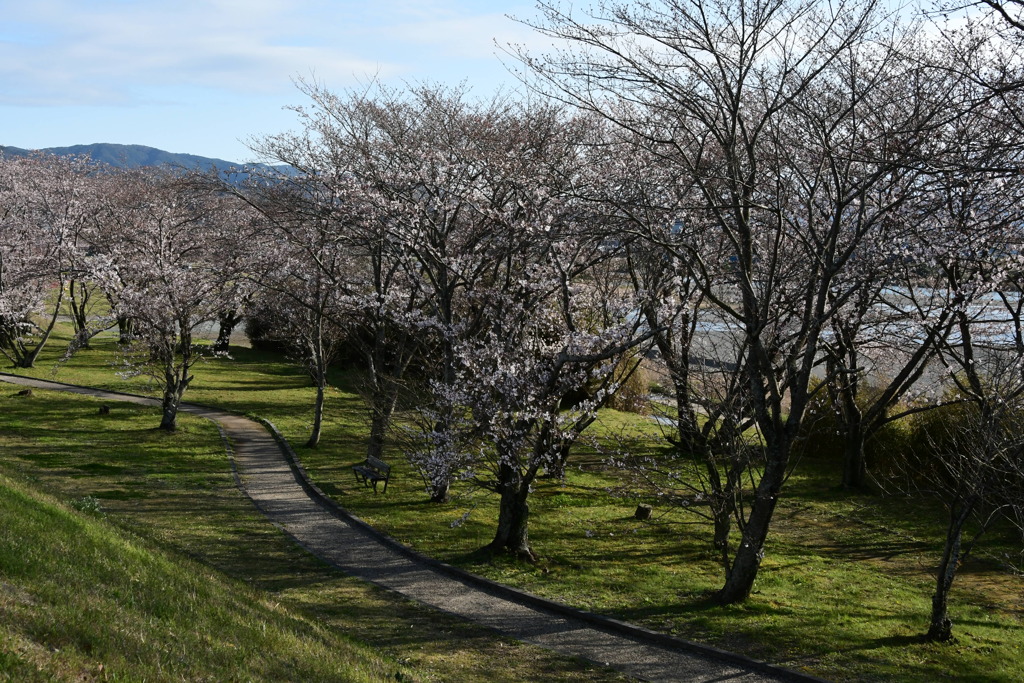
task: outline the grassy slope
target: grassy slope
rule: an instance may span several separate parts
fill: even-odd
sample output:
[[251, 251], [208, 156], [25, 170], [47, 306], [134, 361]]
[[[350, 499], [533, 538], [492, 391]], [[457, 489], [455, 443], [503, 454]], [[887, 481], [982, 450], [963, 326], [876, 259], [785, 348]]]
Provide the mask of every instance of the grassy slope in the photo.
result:
[[[386, 497], [355, 487], [349, 465], [361, 458], [364, 415], [357, 395], [337, 388], [328, 397], [329, 420], [320, 450], [297, 449], [316, 479], [345, 506], [418, 549], [475, 571], [569, 603], [608, 612], [657, 628], [840, 679], [929, 681], [947, 676], [992, 681], [1024, 680], [1023, 582], [984, 561], [967, 566], [954, 589], [952, 617], [958, 640], [954, 645], [925, 644], [917, 637], [926, 627], [931, 577], [942, 533], [934, 510], [919, 501], [848, 495], [833, 490], [836, 473], [825, 463], [806, 462], [788, 484], [753, 598], [742, 606], [711, 607], [705, 595], [720, 585], [721, 572], [708, 548], [707, 527], [660, 505], [651, 523], [633, 521], [634, 497], [610, 498], [606, 490], [624, 483], [597, 458], [581, 453], [567, 482], [541, 481], [533, 498], [531, 535], [544, 560], [536, 567], [501, 562], [483, 563], [471, 552], [488, 541], [495, 512], [493, 499], [463, 491], [447, 506], [427, 505], [415, 474], [394, 453], [395, 479]], [[267, 416], [297, 445], [305, 439], [310, 418], [311, 392], [300, 372], [278, 360], [242, 349], [231, 362], [213, 362], [201, 368], [187, 398]], [[58, 379], [123, 388], [99, 353], [89, 352], [60, 372]], [[337, 376], [336, 385], [349, 387], [348, 378]], [[469, 512], [464, 524], [451, 526]]]
[[198, 564], [164, 552], [97, 519], [76, 512], [8, 478], [0, 476], [0, 577], [0, 678], [19, 681], [113, 679], [243, 680], [374, 681], [392, 676], [404, 667], [353, 643], [271, 600], [267, 594], [248, 588]]
[[[396, 673], [406, 680], [518, 681], [621, 680], [619, 675], [508, 640], [340, 574], [310, 557], [260, 516], [235, 486], [219, 435], [212, 424], [186, 415], [174, 436], [152, 429], [159, 419], [157, 410], [113, 403], [110, 415], [98, 415], [98, 401], [62, 393], [35, 391], [31, 397], [15, 396], [19, 388], [0, 384], [0, 619], [0, 680], [395, 680]], [[83, 501], [98, 501], [103, 519], [70, 510]]]
[[[381, 680], [403, 670], [401, 665], [349, 640], [273, 600], [270, 594], [252, 588], [113, 525], [99, 516], [110, 498], [160, 505], [146, 489], [145, 478], [165, 489], [167, 480], [182, 477], [170, 467], [150, 468], [146, 463], [111, 462], [85, 442], [86, 461], [69, 459], [65, 450], [77, 446], [75, 436], [88, 432], [85, 410], [94, 415], [96, 403], [51, 395], [16, 398], [2, 397], [4, 468], [23, 479], [37, 464], [74, 481], [135, 467], [138, 471], [123, 479], [123, 487], [92, 491], [92, 498], [78, 497], [78, 507], [92, 507], [93, 514], [80, 513], [25, 484], [0, 474], [0, 677], [12, 680], [245, 680]], [[179, 465], [190, 468], [191, 486], [218, 486], [203, 476], [204, 462], [223, 460], [216, 432], [191, 420], [175, 444], [183, 449]], [[168, 439], [141, 426], [152, 419], [151, 410], [125, 409], [114, 428], [131, 442], [131, 459], [145, 459], [148, 451], [171, 446]], [[34, 424], [37, 419], [63, 425], [58, 433]], [[16, 451], [24, 459], [20, 464], [11, 456]], [[99, 499], [100, 512], [88, 504]]]

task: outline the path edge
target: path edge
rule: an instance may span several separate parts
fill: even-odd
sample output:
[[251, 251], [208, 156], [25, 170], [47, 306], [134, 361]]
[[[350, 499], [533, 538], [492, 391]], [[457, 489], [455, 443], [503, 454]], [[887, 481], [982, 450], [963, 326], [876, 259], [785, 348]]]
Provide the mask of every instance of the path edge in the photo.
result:
[[299, 483], [311, 498], [331, 513], [356, 527], [379, 542], [397, 551], [411, 560], [430, 566], [454, 578], [479, 587], [498, 596], [584, 622], [608, 631], [650, 643], [688, 651], [756, 671], [777, 676], [798, 683], [831, 683], [827, 679], [755, 659], [709, 645], [692, 641], [572, 606], [497, 582], [422, 554], [376, 528], [347, 510], [325, 493], [314, 483], [291, 445], [271, 421], [257, 415], [247, 415], [267, 428], [279, 445]]

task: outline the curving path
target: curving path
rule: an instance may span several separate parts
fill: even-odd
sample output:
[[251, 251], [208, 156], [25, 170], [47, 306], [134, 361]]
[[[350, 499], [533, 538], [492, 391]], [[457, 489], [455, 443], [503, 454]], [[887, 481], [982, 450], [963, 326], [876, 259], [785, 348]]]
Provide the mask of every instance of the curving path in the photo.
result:
[[[766, 681], [815, 681], [819, 679], [568, 607], [482, 579], [421, 556], [378, 533], [337, 506], [311, 484], [284, 440], [279, 443], [266, 427], [253, 420], [217, 409], [182, 403], [181, 410], [215, 421], [231, 441], [241, 488], [267, 517], [308, 551], [345, 572], [525, 642], [606, 665], [633, 677], [653, 681], [740, 681], [747, 683]], [[0, 373], [0, 381], [43, 389], [58, 390], [147, 405], [160, 405], [155, 399]]]

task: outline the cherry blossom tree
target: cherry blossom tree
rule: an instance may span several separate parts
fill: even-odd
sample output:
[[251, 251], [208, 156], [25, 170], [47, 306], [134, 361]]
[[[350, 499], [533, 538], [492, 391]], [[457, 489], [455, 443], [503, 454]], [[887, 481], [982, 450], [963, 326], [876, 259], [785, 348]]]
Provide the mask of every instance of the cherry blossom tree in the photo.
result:
[[[412, 358], [404, 352], [426, 347], [427, 371], [436, 385], [455, 386], [458, 364], [456, 345], [479, 331], [478, 313], [467, 294], [496, 277], [508, 253], [495, 246], [509, 229], [519, 229], [521, 217], [545, 203], [548, 190], [532, 176], [554, 177], [556, 166], [549, 155], [567, 148], [565, 135], [557, 134], [560, 115], [556, 108], [502, 98], [473, 102], [463, 90], [423, 85], [400, 91], [374, 85], [362, 92], [337, 95], [313, 83], [302, 86], [314, 105], [301, 111], [305, 132], [299, 137], [280, 136], [271, 141], [278, 149], [316, 149], [315, 166], [354, 178], [366, 188], [377, 215], [375, 230], [366, 235], [374, 285], [372, 290], [388, 323], [375, 326], [375, 332], [404, 338], [405, 330], [415, 333], [416, 343], [379, 344], [389, 339], [376, 335], [370, 364], [380, 400], [375, 402], [374, 415], [389, 417], [403, 369]], [[435, 467], [426, 478], [433, 501], [447, 500], [451, 480]], [[440, 403], [432, 431], [443, 433], [457, 417]], [[305, 141], [312, 136], [317, 142], [313, 147]]]
[[41, 240], [32, 238], [23, 217], [22, 198], [18, 193], [18, 166], [8, 159], [0, 159], [0, 242], [0, 348], [8, 359], [17, 366], [29, 353], [24, 340], [34, 326], [33, 318], [40, 312], [45, 294], [37, 264], [40, 259]]
[[219, 248], [222, 243], [250, 229], [250, 218], [239, 206], [199, 189], [192, 179], [154, 169], [119, 172], [106, 197], [110, 240], [101, 245], [91, 260], [92, 275], [110, 296], [115, 316], [133, 320], [133, 329], [123, 360], [126, 375], [148, 374], [158, 381], [163, 391], [161, 428], [172, 432], [176, 427], [177, 409], [184, 393], [193, 380], [192, 367], [210, 350], [196, 342], [193, 335], [200, 324], [216, 319], [219, 312], [238, 304], [238, 271], [244, 264], [236, 261], [233, 250]]
[[356, 239], [361, 225], [372, 221], [358, 185], [349, 177], [311, 166], [308, 159], [297, 156], [301, 149], [273, 147], [277, 160], [288, 160], [294, 170], [284, 175], [275, 171], [254, 172], [244, 185], [222, 185], [220, 189], [242, 200], [262, 216], [264, 229], [253, 242], [237, 247], [246, 252], [250, 268], [246, 278], [262, 290], [260, 313], [264, 322], [270, 322], [271, 334], [298, 351], [316, 387], [312, 428], [306, 445], [312, 448], [320, 444], [329, 367], [358, 325], [359, 310], [365, 286], [366, 263]]
[[623, 355], [650, 335], [637, 334], [638, 323], [631, 297], [600, 301], [612, 324], [599, 324], [593, 286], [580, 280], [597, 262], [608, 257], [593, 239], [564, 235], [554, 240], [527, 223], [510, 241], [508, 257], [498, 279], [467, 294], [477, 308], [482, 331], [471, 337], [461, 337], [454, 344], [457, 362], [455, 383], [433, 382], [433, 409], [459, 416], [454, 422], [433, 421], [435, 429], [424, 436], [428, 447], [412, 456], [426, 472], [440, 471], [444, 476], [455, 475], [499, 496], [499, 514], [495, 535], [487, 551], [509, 553], [528, 560], [536, 558], [529, 540], [529, 495], [539, 472], [558, 463], [564, 452], [593, 422], [597, 411], [617, 388], [615, 369]]
[[[933, 459], [916, 464], [926, 487], [937, 495], [947, 509], [946, 536], [938, 569], [927, 637], [935, 641], [952, 638], [952, 623], [948, 613], [948, 598], [956, 573], [991, 523], [1007, 513], [1012, 521], [1020, 519], [1021, 461], [1020, 421], [1024, 396], [1024, 303], [1021, 298], [1024, 263], [1024, 217], [1021, 200], [1024, 185], [1018, 168], [1020, 155], [1004, 145], [978, 144], [979, 125], [965, 121], [954, 138], [961, 153], [958, 173], [948, 168], [937, 176], [934, 189], [940, 207], [933, 218], [932, 243], [946, 247], [936, 250], [934, 263], [938, 281], [949, 299], [954, 332], [943, 340], [939, 359], [948, 372], [952, 403], [962, 403], [949, 426], [949, 435], [933, 445]], [[991, 124], [985, 127], [982, 137], [1016, 134]], [[968, 537], [968, 522], [976, 521], [976, 531]], [[1001, 151], [995, 159], [991, 154], [993, 150]], [[920, 476], [909, 479], [920, 483]]]
[[537, 30], [570, 46], [546, 56], [518, 54], [541, 89], [605, 118], [624, 135], [636, 136], [652, 157], [670, 168], [663, 174], [674, 184], [660, 217], [631, 220], [632, 232], [662, 248], [688, 271], [702, 300], [701, 314], [730, 330], [739, 382], [727, 405], [741, 412], [730, 424], [751, 426], [755, 433], [743, 440], [727, 440], [745, 449], [754, 442], [758, 467], [750, 470], [754, 490], [743, 517], [741, 534], [726, 562], [726, 582], [716, 597], [725, 604], [747, 599], [757, 575], [777, 501], [792, 465], [791, 452], [806, 410], [818, 387], [812, 380], [821, 369], [823, 342], [831, 319], [854, 299], [862, 283], [855, 274], [862, 251], [886, 239], [886, 208], [900, 195], [884, 196], [899, 177], [898, 154], [881, 155], [877, 145], [904, 144], [906, 157], [914, 158], [925, 142], [930, 109], [920, 112], [881, 107], [873, 116], [901, 115], [888, 124], [889, 136], [873, 133], [872, 110], [893, 96], [886, 79], [910, 78], [908, 87], [928, 82], [928, 71], [896, 68], [916, 57], [914, 41], [873, 53], [870, 46], [889, 43], [900, 32], [877, 2], [743, 2], [665, 0], [641, 5], [613, 2], [599, 4], [586, 18], [563, 4], [542, 3]]
[[16, 367], [32, 367], [47, 343], [60, 315], [69, 289], [76, 326], [81, 323], [87, 306], [88, 292], [80, 282], [84, 234], [97, 218], [99, 207], [95, 191], [98, 168], [86, 158], [38, 154], [26, 158], [0, 159], [0, 206], [3, 271], [0, 276], [4, 299], [0, 337], [0, 349]]

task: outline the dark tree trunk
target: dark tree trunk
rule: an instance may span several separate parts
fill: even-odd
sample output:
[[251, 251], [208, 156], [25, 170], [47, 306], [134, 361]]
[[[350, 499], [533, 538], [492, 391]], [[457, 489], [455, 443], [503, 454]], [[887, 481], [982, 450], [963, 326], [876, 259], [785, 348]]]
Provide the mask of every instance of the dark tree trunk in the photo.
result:
[[375, 410], [371, 418], [370, 431], [367, 446], [367, 456], [382, 459], [385, 442], [385, 434], [391, 418]]
[[556, 454], [547, 468], [547, 473], [550, 477], [565, 480], [566, 474], [567, 462], [571, 452], [573, 441], [569, 440], [563, 440], [559, 445]]
[[866, 445], [867, 436], [859, 422], [850, 425], [845, 435], [844, 450], [844, 462], [842, 480], [842, 487], [848, 489], [862, 489], [867, 482]]
[[450, 497], [450, 477], [439, 481], [431, 481], [429, 486], [430, 492], [430, 502], [435, 503], [447, 503]]
[[708, 481], [709, 496], [714, 530], [713, 535], [713, 546], [719, 554], [727, 577], [731, 566], [730, 555], [729, 538], [732, 530], [732, 521], [735, 510], [735, 480], [739, 471], [738, 467], [731, 467], [726, 473], [726, 480], [723, 484], [721, 473], [715, 459], [705, 444], [702, 448]]
[[61, 287], [53, 313], [47, 326], [43, 331], [39, 340], [29, 352], [26, 347], [22, 346], [23, 354], [14, 366], [21, 368], [32, 368], [46, 345], [51, 335], [59, 316], [64, 293], [63, 286]]
[[716, 502], [712, 511], [714, 527], [713, 543], [721, 558], [727, 574], [727, 576], [731, 567], [729, 563], [730, 553], [729, 539], [731, 534], [732, 526], [732, 510]]
[[244, 317], [234, 310], [230, 310], [220, 314], [218, 318], [219, 326], [218, 335], [213, 347], [214, 351], [222, 353], [227, 352], [230, 347], [230, 339], [235, 327]]
[[313, 424], [310, 436], [306, 443], [308, 448], [316, 448], [320, 442], [322, 430], [325, 398], [325, 390], [327, 382], [326, 371], [326, 362], [322, 349], [314, 349], [314, 354], [312, 372], [314, 383], [316, 387], [316, 396], [314, 404], [314, 411]]
[[[442, 362], [441, 377], [445, 386], [452, 387], [456, 384], [457, 373], [456, 368], [457, 364], [455, 346], [453, 341], [450, 337], [451, 326], [454, 319], [452, 300], [452, 290], [449, 284], [447, 271], [443, 269], [438, 273], [438, 291], [442, 293], [438, 309], [445, 324], [445, 335], [442, 341]], [[451, 476], [450, 472], [436, 474], [430, 478], [429, 490], [431, 503], [446, 503], [450, 497]], [[445, 433], [454, 422], [452, 414], [452, 408], [449, 406], [445, 408], [448, 414], [443, 416], [434, 429], [440, 433]]]
[[168, 368], [165, 372], [165, 384], [162, 401], [162, 416], [159, 428], [169, 432], [176, 431], [177, 423], [176, 419], [181, 398], [187, 385], [187, 380], [180, 378], [175, 370]]
[[[447, 464], [444, 470], [432, 472], [428, 479], [428, 489], [431, 503], [447, 503], [450, 497], [451, 475]], [[452, 424], [450, 416], [445, 416], [435, 424], [434, 428], [437, 433], [446, 434]]]
[[382, 459], [386, 436], [391, 420], [397, 399], [397, 392], [391, 391], [384, 395], [383, 391], [380, 395], [374, 397], [374, 406], [372, 410], [369, 439], [367, 447], [367, 456]]
[[79, 284], [76, 288], [76, 280], [71, 280], [69, 284], [69, 306], [74, 329], [78, 340], [78, 349], [90, 349], [90, 337], [87, 326], [87, 308], [90, 296], [88, 289], [84, 284]]
[[117, 316], [117, 324], [119, 336], [119, 344], [124, 345], [130, 344], [134, 338], [135, 330], [135, 322], [132, 318], [124, 316]]
[[306, 447], [313, 448], [317, 447], [321, 438], [324, 407], [325, 389], [321, 383], [317, 383], [316, 392], [316, 397], [314, 405], [314, 415], [313, 424], [310, 436], [306, 443]]
[[165, 391], [162, 403], [162, 417], [160, 425], [160, 429], [170, 432], [176, 431], [177, 424], [176, 423], [178, 401], [173, 392], [169, 392]]
[[[191, 338], [191, 334], [187, 332], [182, 334], [175, 344], [161, 352], [154, 349], [154, 353], [162, 358], [164, 365], [164, 376], [165, 380], [162, 403], [162, 414], [160, 429], [170, 432], [175, 431], [177, 426], [176, 420], [180, 402], [188, 386], [193, 379], [189, 372], [193, 362]], [[190, 326], [182, 324], [182, 330], [189, 330]], [[176, 359], [176, 354], [180, 354], [180, 359]]]
[[759, 485], [732, 564], [728, 569], [725, 585], [716, 595], [716, 599], [723, 604], [732, 604], [745, 601], [751, 593], [764, 553], [764, 545], [778, 500], [778, 495], [785, 477], [785, 461], [777, 456], [770, 457]]
[[688, 381], [688, 375], [684, 375], [681, 379], [675, 381], [675, 397], [677, 417], [676, 421], [677, 447], [680, 453], [686, 455], [697, 455], [703, 448], [701, 434], [693, 408], [692, 398], [689, 388], [683, 383]]
[[936, 577], [936, 589], [933, 595], [929, 626], [926, 638], [932, 641], [948, 641], [952, 639], [952, 623], [948, 615], [948, 597], [963, 555], [962, 550], [963, 529], [974, 505], [973, 501], [966, 501], [961, 507], [954, 506], [950, 511], [949, 523], [941, 561]]
[[496, 553], [507, 553], [529, 561], [535, 561], [536, 557], [530, 547], [528, 531], [529, 513], [528, 497], [529, 493], [529, 485], [523, 478], [517, 468], [501, 465], [499, 469], [500, 505], [496, 533], [493, 541], [487, 546], [487, 550]]

